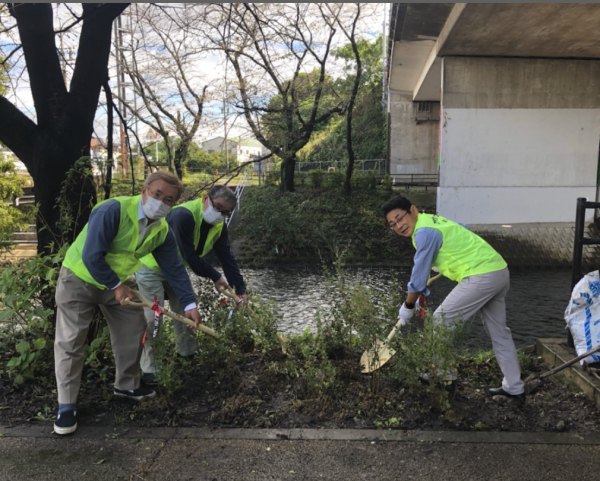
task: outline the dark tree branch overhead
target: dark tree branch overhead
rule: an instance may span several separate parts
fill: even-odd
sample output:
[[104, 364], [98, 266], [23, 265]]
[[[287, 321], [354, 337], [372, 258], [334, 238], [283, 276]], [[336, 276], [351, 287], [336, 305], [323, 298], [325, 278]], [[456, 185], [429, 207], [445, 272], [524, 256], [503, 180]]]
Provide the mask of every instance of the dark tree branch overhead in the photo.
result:
[[[52, 4], [32, 3], [11, 3], [6, 6], [16, 21], [36, 114], [36, 122], [31, 120], [6, 98], [0, 96], [0, 138], [19, 158], [26, 166], [34, 181], [34, 194], [39, 205], [38, 228], [38, 252], [53, 252], [63, 243], [72, 241], [86, 223], [91, 209], [97, 200], [92, 176], [79, 173], [74, 175], [68, 174], [82, 156], [89, 158], [91, 137], [101, 87], [108, 75], [108, 61], [111, 45], [112, 21], [130, 5], [126, 3], [100, 4], [82, 4], [82, 13], [68, 28], [81, 23], [78, 51], [70, 87], [66, 87], [56, 46]], [[68, 189], [61, 194], [61, 186], [69, 177]], [[62, 207], [57, 206], [57, 199], [62, 199]], [[70, 219], [68, 227], [64, 223]]]
[[21, 159], [29, 159], [33, 154], [33, 150], [34, 146], [29, 139], [34, 138], [38, 133], [38, 126], [5, 97], [0, 94], [0, 140], [13, 152]]

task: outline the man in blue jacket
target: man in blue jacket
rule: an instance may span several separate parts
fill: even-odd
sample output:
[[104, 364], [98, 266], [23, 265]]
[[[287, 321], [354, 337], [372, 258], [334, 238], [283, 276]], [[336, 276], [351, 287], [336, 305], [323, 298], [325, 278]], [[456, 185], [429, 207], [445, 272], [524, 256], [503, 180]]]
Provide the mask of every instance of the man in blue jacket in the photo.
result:
[[[227, 288], [233, 285], [237, 294], [242, 296], [243, 302], [247, 303], [246, 288], [236, 260], [231, 250], [225, 219], [231, 215], [236, 206], [235, 194], [226, 186], [214, 186], [200, 198], [178, 205], [166, 218], [176, 240], [179, 251], [185, 265], [200, 277], [211, 279], [217, 291], [222, 287]], [[151, 299], [155, 296], [162, 307], [167, 293], [170, 309], [179, 314], [183, 312], [182, 305], [174, 287], [164, 274], [152, 254], [141, 259], [143, 266], [135, 275], [142, 296]], [[155, 311], [145, 308], [148, 325], [141, 361], [142, 379], [146, 385], [152, 386], [157, 384], [156, 375], [157, 369], [152, 342], [154, 336], [158, 331], [160, 319], [155, 319]], [[196, 350], [196, 335], [181, 323], [174, 323], [178, 354], [185, 357], [192, 356]], [[222, 266], [224, 276], [203, 259], [210, 251], [214, 251]]]

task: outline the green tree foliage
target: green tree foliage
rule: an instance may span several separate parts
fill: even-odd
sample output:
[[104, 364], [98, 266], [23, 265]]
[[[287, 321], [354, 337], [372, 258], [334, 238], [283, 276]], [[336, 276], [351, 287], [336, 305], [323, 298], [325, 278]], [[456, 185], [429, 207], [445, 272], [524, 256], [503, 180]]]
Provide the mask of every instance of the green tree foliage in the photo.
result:
[[[224, 170], [227, 166], [227, 160], [224, 152], [217, 152], [209, 153], [203, 150], [195, 143], [191, 143], [188, 147], [185, 157], [182, 160], [182, 164], [190, 171], [203, 171], [215, 169]], [[153, 144], [144, 148], [146, 155], [152, 157], [152, 163], [157, 162], [160, 164], [164, 164], [168, 162], [168, 154], [164, 142], [159, 142], [157, 145]], [[236, 156], [229, 156], [230, 165], [237, 165]], [[174, 149], [178, 148], [182, 140], [178, 139], [174, 141]], [[155, 158], [158, 151], [158, 159]]]
[[13, 232], [25, 229], [28, 223], [26, 215], [9, 203], [15, 197], [22, 195], [22, 190], [25, 180], [17, 175], [14, 166], [11, 161], [6, 161], [0, 158], [0, 250], [4, 250], [8, 248], [12, 242], [12, 238]]
[[[360, 53], [363, 70], [357, 101], [354, 108], [353, 125], [353, 145], [357, 159], [372, 159], [385, 157], [386, 151], [386, 118], [381, 101], [382, 83], [382, 64], [381, 60], [382, 38], [378, 37], [375, 41], [359, 39], [357, 45]], [[298, 158], [303, 161], [313, 161], [328, 162], [347, 159], [346, 140], [346, 128], [344, 119], [339, 117], [332, 119], [313, 136], [310, 141], [298, 154]], [[334, 56], [345, 62], [346, 77], [339, 81], [340, 88], [343, 92], [351, 89], [355, 74], [354, 56], [350, 42], [334, 51]]]
[[255, 263], [300, 261], [304, 262], [321, 259], [331, 261], [343, 252], [348, 261], [408, 260], [407, 253], [413, 246], [393, 237], [380, 212], [381, 205], [391, 197], [391, 183], [382, 188], [374, 175], [353, 175], [353, 195], [347, 198], [340, 187], [343, 181], [343, 173], [313, 172], [307, 174], [297, 174], [297, 190], [293, 193], [282, 193], [274, 186], [252, 188], [245, 194], [241, 211], [243, 219], [236, 234], [244, 237], [244, 248], [240, 254], [241, 260], [248, 264]]

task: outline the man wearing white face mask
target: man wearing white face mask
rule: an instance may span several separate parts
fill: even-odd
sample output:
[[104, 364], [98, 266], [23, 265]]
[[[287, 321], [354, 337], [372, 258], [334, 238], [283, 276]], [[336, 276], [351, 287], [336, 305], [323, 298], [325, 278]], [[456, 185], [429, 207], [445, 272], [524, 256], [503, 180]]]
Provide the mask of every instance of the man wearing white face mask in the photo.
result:
[[142, 340], [146, 325], [143, 308], [125, 305], [125, 299], [135, 297], [125, 281], [141, 266], [139, 259], [151, 252], [186, 307], [184, 314], [198, 325], [202, 320], [195, 303], [195, 295], [184, 266], [177, 252], [177, 246], [164, 218], [183, 192], [183, 186], [176, 176], [168, 172], [155, 172], [148, 177], [139, 196], [114, 198], [100, 203], [93, 209], [87, 224], [67, 252], [60, 272], [56, 290], [57, 318], [54, 352], [59, 408], [54, 427], [56, 434], [68, 434], [77, 430], [76, 407], [84, 359], [83, 349], [95, 307], [99, 306], [109, 326], [116, 367], [114, 395], [138, 401], [156, 396], [154, 390], [140, 386], [139, 362], [142, 350]]
[[[236, 205], [236, 197], [227, 186], [215, 186], [206, 193], [201, 198], [178, 205], [167, 217], [167, 221], [177, 243], [180, 254], [185, 264], [198, 276], [212, 279], [218, 292], [221, 286], [227, 288], [231, 285], [235, 286], [236, 293], [242, 296], [243, 302], [247, 303], [246, 288], [236, 260], [231, 250], [225, 220], [233, 211]], [[141, 259], [143, 266], [135, 275], [141, 294], [147, 298], [157, 297], [159, 303], [163, 306], [166, 292], [171, 310], [178, 313], [182, 312], [180, 299], [153, 256], [149, 255]], [[143, 353], [141, 359], [142, 379], [148, 385], [156, 385], [156, 376], [157, 368], [151, 341], [158, 330], [158, 319], [155, 320], [155, 312], [145, 308], [148, 325]], [[180, 323], [174, 323], [178, 354], [187, 357], [193, 355], [196, 349], [196, 336]], [[215, 252], [226, 276], [221, 275], [216, 269], [203, 259], [211, 250]]]

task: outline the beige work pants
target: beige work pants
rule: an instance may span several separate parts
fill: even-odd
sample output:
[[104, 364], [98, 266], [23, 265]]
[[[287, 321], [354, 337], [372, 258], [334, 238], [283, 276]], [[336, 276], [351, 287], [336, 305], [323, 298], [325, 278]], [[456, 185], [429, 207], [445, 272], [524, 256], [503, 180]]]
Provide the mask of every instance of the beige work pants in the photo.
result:
[[111, 343], [116, 365], [115, 388], [125, 390], [134, 390], [139, 387], [140, 379], [139, 362], [142, 350], [142, 337], [146, 327], [143, 307], [123, 306], [115, 299], [114, 291], [100, 289], [81, 280], [69, 269], [62, 267], [60, 272], [56, 290], [57, 318], [54, 350], [55, 356], [55, 370], [59, 403], [76, 403], [80, 387], [84, 358], [83, 349], [92, 319], [95, 306], [98, 305], [106, 319], [110, 331]]

